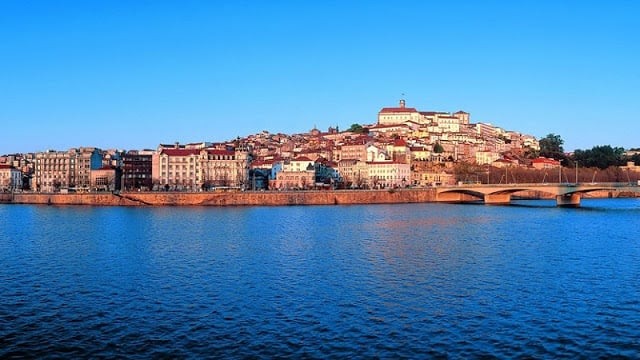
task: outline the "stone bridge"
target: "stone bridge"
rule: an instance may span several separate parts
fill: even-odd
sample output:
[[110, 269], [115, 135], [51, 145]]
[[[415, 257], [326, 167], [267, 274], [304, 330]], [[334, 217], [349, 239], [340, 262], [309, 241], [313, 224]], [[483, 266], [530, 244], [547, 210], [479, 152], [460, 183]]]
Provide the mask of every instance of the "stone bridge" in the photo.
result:
[[557, 206], [570, 206], [575, 207], [579, 206], [582, 194], [595, 191], [626, 192], [640, 192], [640, 184], [620, 183], [557, 183], [541, 184], [527, 183], [519, 184], [515, 183], [513, 184], [467, 184], [451, 186], [444, 186], [436, 188], [436, 201], [443, 202], [466, 202], [476, 200], [481, 200], [486, 204], [509, 204], [513, 194], [525, 191], [535, 191], [549, 194], [556, 197]]

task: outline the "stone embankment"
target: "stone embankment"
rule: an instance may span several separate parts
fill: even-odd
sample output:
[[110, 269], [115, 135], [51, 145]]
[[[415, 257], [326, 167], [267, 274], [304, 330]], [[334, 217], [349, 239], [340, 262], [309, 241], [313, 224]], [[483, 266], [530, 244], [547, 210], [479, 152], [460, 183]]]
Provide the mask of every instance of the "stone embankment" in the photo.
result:
[[[334, 205], [367, 204], [414, 203], [436, 202], [436, 192], [434, 188], [424, 189], [365, 190], [308, 191], [212, 192], [189, 193], [185, 192], [125, 192], [114, 194], [106, 192], [98, 193], [73, 193], [69, 194], [51, 193], [0, 193], [0, 203], [58, 205], [128, 206], [271, 206], [294, 205]], [[581, 194], [585, 198], [638, 197], [640, 193], [623, 193], [603, 191]], [[528, 199], [553, 199], [551, 195], [534, 191], [518, 192], [513, 198]], [[481, 200], [468, 195], [458, 194], [454, 202]]]
[[362, 204], [411, 203], [434, 202], [436, 197], [434, 189], [400, 189], [396, 190], [362, 190], [308, 191], [212, 192], [187, 193], [183, 192], [123, 192], [119, 194], [105, 193], [81, 193], [68, 194], [30, 193], [0, 194], [0, 203], [60, 205], [130, 206], [270, 206], [293, 205], [329, 205]]

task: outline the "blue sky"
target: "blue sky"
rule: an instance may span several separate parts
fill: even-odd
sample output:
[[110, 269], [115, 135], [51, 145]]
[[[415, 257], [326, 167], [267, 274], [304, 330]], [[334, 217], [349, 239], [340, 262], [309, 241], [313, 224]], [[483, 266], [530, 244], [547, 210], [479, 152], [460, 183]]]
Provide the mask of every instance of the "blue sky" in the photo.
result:
[[566, 151], [601, 145], [640, 147], [640, 64], [640, 2], [636, 1], [305, 1], [40, 1], [6, 0], [0, 2], [0, 121], [2, 132], [0, 154], [86, 146], [127, 149], [155, 148], [159, 143], [221, 141], [262, 131], [293, 133], [337, 125], [344, 130], [353, 123], [374, 123], [380, 107], [395, 106], [403, 93], [408, 105], [426, 111], [470, 111], [472, 122], [484, 122], [541, 137], [553, 132], [563, 137]]

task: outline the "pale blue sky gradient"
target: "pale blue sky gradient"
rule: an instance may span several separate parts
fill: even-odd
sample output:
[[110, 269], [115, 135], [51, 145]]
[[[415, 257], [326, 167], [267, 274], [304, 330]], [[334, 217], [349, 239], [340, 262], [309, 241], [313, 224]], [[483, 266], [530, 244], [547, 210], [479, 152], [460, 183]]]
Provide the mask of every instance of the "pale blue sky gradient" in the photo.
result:
[[156, 1], [36, 1], [8, 0], [0, 2], [0, 154], [86, 146], [127, 149], [155, 148], [159, 143], [221, 141], [262, 131], [294, 133], [338, 125], [344, 130], [353, 123], [375, 123], [378, 110], [395, 105], [403, 92], [408, 105], [426, 111], [468, 111], [473, 122], [484, 122], [541, 137], [549, 133], [561, 134], [567, 150], [610, 144], [627, 148], [640, 147], [640, 88], [640, 1]]

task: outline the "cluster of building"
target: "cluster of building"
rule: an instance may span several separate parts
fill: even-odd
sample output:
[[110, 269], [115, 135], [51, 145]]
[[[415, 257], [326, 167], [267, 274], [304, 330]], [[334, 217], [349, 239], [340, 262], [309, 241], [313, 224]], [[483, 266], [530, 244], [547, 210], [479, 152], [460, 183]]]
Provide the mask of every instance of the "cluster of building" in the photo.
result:
[[[378, 112], [376, 124], [360, 126], [353, 131], [341, 131], [337, 128], [329, 128], [326, 132], [315, 129], [303, 134], [272, 134], [267, 131], [221, 143], [161, 144], [154, 150], [106, 150], [90, 147], [73, 148], [65, 151], [49, 151], [26, 154], [7, 155], [0, 157], [0, 190], [26, 189], [43, 192], [94, 191], [126, 190], [131, 191], [203, 191], [222, 188], [287, 190], [295, 189], [356, 188], [390, 188], [412, 186], [426, 186], [455, 183], [451, 168], [456, 161], [495, 166], [512, 166], [520, 164], [526, 152], [539, 150], [538, 141], [533, 136], [505, 130], [487, 123], [471, 123], [469, 113], [424, 112], [406, 106], [403, 99], [397, 107], [385, 107]], [[560, 166], [554, 159], [538, 159], [526, 166]]]

